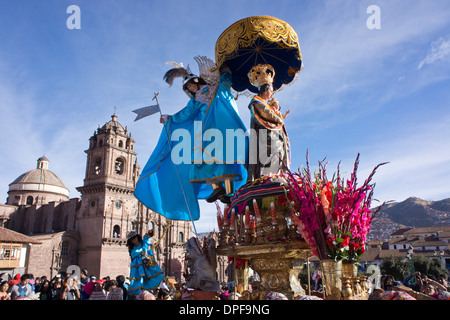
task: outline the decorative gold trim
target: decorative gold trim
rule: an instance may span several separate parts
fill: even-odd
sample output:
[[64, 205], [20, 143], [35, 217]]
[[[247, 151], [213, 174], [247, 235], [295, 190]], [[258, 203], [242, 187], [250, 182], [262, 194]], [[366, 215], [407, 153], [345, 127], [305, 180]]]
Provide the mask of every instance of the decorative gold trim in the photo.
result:
[[242, 179], [241, 175], [234, 174], [230, 174], [228, 175], [223, 175], [211, 178], [205, 179], [196, 179], [190, 180], [191, 183], [195, 183], [211, 181], [218, 180], [224, 180], [225, 178], [238, 177], [240, 178], [238, 180], [234, 178], [234, 181], [241, 181]]
[[142, 278], [144, 278], [146, 280], [157, 277], [158, 275], [163, 274], [163, 271], [160, 271], [154, 275], [151, 275], [147, 276], [144, 274], [139, 275], [139, 277], [137, 278], [133, 277], [129, 279], [131, 280], [138, 280]]
[[164, 231], [162, 235], [156, 243], [152, 246], [151, 247], [152, 251], [157, 247], [162, 239], [163, 239], [167, 232], [172, 222], [172, 220], [168, 219], [167, 218], [167, 223], [165, 227]]
[[260, 36], [273, 42], [278, 43], [281, 47], [290, 48], [297, 48], [301, 57], [300, 47], [297, 34], [293, 28], [286, 22], [277, 18], [269, 16], [253, 16], [237, 21], [225, 30], [219, 37], [216, 43], [215, 52], [216, 65], [220, 68], [224, 61], [234, 58], [236, 55], [236, 49], [239, 47], [245, 48], [250, 46]]

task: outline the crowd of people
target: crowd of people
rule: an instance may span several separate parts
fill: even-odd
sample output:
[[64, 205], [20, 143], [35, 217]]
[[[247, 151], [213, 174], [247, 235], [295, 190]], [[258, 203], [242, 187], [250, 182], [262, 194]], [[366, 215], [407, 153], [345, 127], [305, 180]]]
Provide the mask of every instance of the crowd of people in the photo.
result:
[[[121, 275], [113, 279], [106, 277], [98, 279], [93, 275], [88, 275], [87, 269], [82, 269], [79, 280], [75, 275], [61, 273], [50, 279], [45, 276], [35, 278], [32, 274], [17, 274], [9, 281], [0, 276], [0, 300], [160, 300], [189, 299], [189, 291], [186, 287], [177, 288], [163, 280], [159, 286], [152, 290], [141, 290], [138, 296], [129, 294], [127, 289], [130, 282], [129, 278]], [[437, 277], [427, 276], [418, 271], [406, 277], [403, 281], [396, 281], [393, 276], [383, 275], [380, 279], [379, 286], [374, 286], [370, 291], [369, 300], [414, 300], [427, 298], [441, 300], [450, 300], [450, 295], [447, 276], [441, 275]], [[234, 282], [228, 283], [221, 283], [221, 288], [214, 298], [222, 300], [235, 300], [241, 295], [234, 290]], [[312, 275], [312, 294], [316, 297], [321, 297], [323, 289], [320, 269]], [[278, 299], [280, 295], [278, 295], [269, 299]], [[269, 292], [272, 296], [277, 293]]]
[[380, 280], [380, 287], [374, 288], [369, 296], [369, 300], [387, 300], [400, 299], [405, 300], [424, 299], [450, 300], [450, 289], [448, 285], [448, 276], [442, 274], [436, 277], [432, 276], [433, 275], [428, 276], [419, 272], [414, 273], [409, 275], [401, 281], [396, 281], [392, 275], [383, 275]]
[[143, 290], [140, 295], [136, 296], [128, 294], [129, 279], [122, 274], [113, 279], [108, 276], [100, 279], [93, 275], [88, 275], [88, 270], [82, 269], [79, 278], [73, 275], [61, 273], [50, 279], [45, 276], [39, 277], [35, 277], [31, 274], [17, 274], [10, 280], [6, 280], [2, 278], [0, 285], [0, 300], [130, 300], [139, 299], [146, 300], [152, 297], [156, 300], [166, 300], [171, 299], [170, 291], [164, 280], [159, 287], [149, 291]]

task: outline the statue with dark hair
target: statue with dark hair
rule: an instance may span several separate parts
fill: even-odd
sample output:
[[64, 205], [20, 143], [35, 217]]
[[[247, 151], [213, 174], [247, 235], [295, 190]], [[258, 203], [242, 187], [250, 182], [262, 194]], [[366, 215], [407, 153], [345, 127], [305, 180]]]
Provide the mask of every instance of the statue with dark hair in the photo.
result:
[[153, 230], [149, 230], [143, 237], [135, 231], [130, 231], [127, 235], [127, 245], [131, 259], [130, 268], [130, 284], [128, 288], [128, 295], [138, 296], [142, 290], [151, 290], [157, 288], [163, 279], [164, 275], [162, 270], [155, 260], [150, 239], [153, 235]]
[[[196, 57], [200, 72], [198, 76], [192, 73], [190, 69], [179, 63], [169, 62], [174, 67], [165, 73], [164, 79], [170, 86], [176, 78], [183, 78], [183, 90], [190, 98], [186, 106], [172, 115], [161, 114], [160, 122], [164, 124], [159, 140], [138, 180], [134, 194], [145, 206], [171, 220], [195, 221], [200, 218], [199, 200], [204, 199], [208, 202], [221, 201], [229, 204], [232, 194], [247, 182], [246, 155], [246, 128], [239, 115], [237, 105], [231, 92], [232, 78], [229, 68], [222, 66], [219, 70], [213, 61], [205, 57]], [[235, 143], [235, 135], [242, 138], [243, 143]], [[230, 137], [229, 132], [233, 133]]]

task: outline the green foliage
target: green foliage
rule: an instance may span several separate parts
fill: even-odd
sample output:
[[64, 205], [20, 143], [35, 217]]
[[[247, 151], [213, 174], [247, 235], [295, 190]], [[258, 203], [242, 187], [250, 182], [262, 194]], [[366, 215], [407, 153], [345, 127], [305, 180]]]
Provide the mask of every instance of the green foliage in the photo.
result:
[[441, 274], [447, 274], [447, 272], [443, 263], [440, 259], [433, 259], [427, 258], [421, 255], [415, 255], [413, 258], [415, 271], [417, 271], [428, 276], [432, 276], [436, 277], [440, 275]]
[[401, 281], [402, 280], [409, 275], [410, 271], [409, 266], [409, 262], [406, 260], [402, 258], [394, 257], [389, 257], [385, 259], [384, 258], [380, 268], [381, 274], [384, 275], [391, 275], [393, 276], [395, 280]]
[[[401, 281], [405, 278], [410, 274], [410, 263], [408, 259], [395, 257], [390, 257], [383, 260], [380, 269], [382, 275], [392, 275], [397, 281]], [[436, 277], [440, 274], [447, 274], [447, 270], [446, 270], [444, 265], [440, 259], [431, 259], [417, 254], [413, 256], [414, 270], [428, 276], [432, 276]]]

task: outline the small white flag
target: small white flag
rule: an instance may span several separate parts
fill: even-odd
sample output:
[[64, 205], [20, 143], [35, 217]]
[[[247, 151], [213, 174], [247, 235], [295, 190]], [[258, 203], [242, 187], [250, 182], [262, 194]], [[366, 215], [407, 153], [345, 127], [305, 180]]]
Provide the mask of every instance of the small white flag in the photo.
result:
[[143, 118], [151, 115], [155, 113], [160, 112], [160, 108], [158, 103], [157, 105], [149, 106], [134, 110], [132, 111], [138, 115], [134, 121], [136, 121]]

